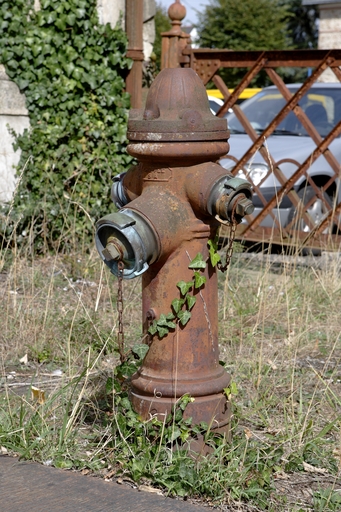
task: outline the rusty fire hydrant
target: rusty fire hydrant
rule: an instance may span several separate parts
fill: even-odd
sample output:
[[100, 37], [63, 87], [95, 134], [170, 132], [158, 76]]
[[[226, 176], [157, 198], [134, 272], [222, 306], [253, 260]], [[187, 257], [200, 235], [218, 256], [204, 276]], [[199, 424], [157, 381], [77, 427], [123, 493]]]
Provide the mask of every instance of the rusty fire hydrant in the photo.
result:
[[[172, 301], [181, 295], [177, 283], [181, 280], [188, 282], [193, 278], [193, 271], [188, 268], [190, 261], [199, 253], [208, 261], [208, 240], [215, 237], [219, 218], [231, 221], [233, 213], [239, 222], [244, 215], [253, 212], [250, 183], [235, 177], [215, 162], [229, 151], [227, 121], [211, 115], [205, 89], [199, 77], [191, 68], [164, 69], [157, 77], [150, 88], [144, 111], [131, 109], [128, 127], [128, 152], [140, 162], [114, 180], [112, 198], [120, 210], [101, 219], [97, 224], [96, 242], [99, 253], [114, 274], [118, 275], [118, 261], [124, 261], [123, 277], [129, 279], [142, 274], [143, 292], [143, 323], [146, 334], [151, 321], [170, 311]], [[197, 300], [191, 312], [191, 318], [184, 327], [179, 322], [174, 329], [160, 339], [157, 333], [150, 337], [150, 347], [140, 370], [131, 379], [131, 394], [133, 406], [143, 419], [155, 414], [162, 420], [181, 396], [188, 394], [194, 399], [186, 408], [186, 417], [193, 417], [193, 424], [205, 422], [221, 432], [229, 430], [230, 405], [223, 391], [229, 384], [231, 378], [219, 363], [218, 336], [218, 299], [216, 271], [209, 262], [202, 272], [206, 279], [205, 286], [193, 292]]]

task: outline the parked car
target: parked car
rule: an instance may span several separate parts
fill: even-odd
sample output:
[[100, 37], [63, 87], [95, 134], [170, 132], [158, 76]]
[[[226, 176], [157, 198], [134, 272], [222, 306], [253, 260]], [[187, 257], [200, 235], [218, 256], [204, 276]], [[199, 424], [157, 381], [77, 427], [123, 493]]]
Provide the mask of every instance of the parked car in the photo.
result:
[[222, 99], [214, 96], [211, 96], [209, 93], [208, 95], [208, 99], [210, 108], [212, 113], [215, 114], [217, 113], [220, 108], [223, 104], [224, 103]]
[[[210, 108], [212, 113], [216, 115], [220, 108], [224, 103], [222, 94], [219, 89], [208, 89], [207, 92], [209, 103]], [[240, 95], [236, 103], [239, 104], [245, 100], [250, 98], [262, 90], [259, 88], [246, 88]], [[232, 93], [234, 89], [229, 89], [229, 92]], [[229, 111], [232, 112], [232, 109]]]
[[[341, 119], [341, 83], [315, 83], [300, 101], [299, 104], [322, 137], [326, 136]], [[265, 141], [265, 145], [276, 163], [284, 159], [290, 159], [302, 164], [317, 146], [309, 136], [294, 112], [290, 112], [273, 133]], [[270, 123], [287, 102], [275, 86], [271, 86], [264, 89], [256, 95], [242, 103], [240, 107], [256, 132], [260, 134]], [[238, 170], [238, 175], [247, 179], [258, 185], [265, 199], [270, 200], [282, 186], [278, 182], [258, 150], [250, 160], [244, 169]], [[252, 144], [251, 140], [233, 112], [226, 115], [231, 134], [229, 142], [230, 146], [229, 154], [220, 161], [225, 168], [231, 170]], [[320, 187], [326, 184], [335, 173], [322, 154], [310, 167], [307, 171], [315, 183]], [[282, 226], [286, 226], [293, 218], [295, 210], [289, 198], [285, 195], [273, 211], [280, 220]], [[305, 204], [315, 195], [314, 189], [307, 182], [305, 176], [301, 176], [293, 187]], [[317, 224], [322, 219], [328, 209], [320, 199], [317, 198], [308, 211]], [[329, 204], [341, 202], [341, 191], [337, 180], [328, 188], [326, 197]], [[297, 166], [291, 160], [278, 164], [287, 179], [297, 170]], [[339, 136], [328, 146], [336, 158], [341, 164], [341, 137]], [[263, 204], [258, 196], [254, 194], [255, 216], [262, 210]], [[273, 227], [273, 219], [269, 214], [262, 222], [262, 226]], [[295, 93], [302, 84], [292, 84], [287, 86], [291, 93]], [[308, 225], [301, 221], [300, 229], [307, 231], [311, 230]]]

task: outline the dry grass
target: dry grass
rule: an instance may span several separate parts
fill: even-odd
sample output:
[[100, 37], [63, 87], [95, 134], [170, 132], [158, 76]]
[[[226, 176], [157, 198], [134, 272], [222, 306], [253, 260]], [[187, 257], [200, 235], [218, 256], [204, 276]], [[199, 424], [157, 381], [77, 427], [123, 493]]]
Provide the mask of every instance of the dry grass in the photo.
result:
[[[293, 257], [284, 264], [275, 264], [263, 256], [246, 257], [236, 254], [227, 275], [220, 275], [220, 344], [221, 356], [237, 385], [238, 394], [235, 398], [235, 417], [234, 438], [247, 440], [245, 450], [252, 450], [252, 443], [262, 443], [263, 450], [283, 451], [276, 464], [265, 478], [270, 478], [274, 489], [268, 510], [339, 510], [341, 506], [337, 500], [338, 476], [341, 463], [340, 413], [341, 409], [341, 280], [339, 263], [336, 257], [322, 269]], [[107, 476], [112, 470], [112, 464], [99, 464], [98, 460], [108, 460], [107, 448], [113, 440], [107, 423], [103, 422], [100, 391], [118, 360], [115, 336], [117, 318], [116, 309], [117, 281], [103, 267], [94, 250], [87, 255], [30, 258], [23, 254], [5, 254], [0, 275], [0, 295], [2, 307], [0, 311], [0, 363], [1, 367], [0, 408], [10, 416], [15, 407], [16, 394], [25, 395], [25, 403], [34, 408], [27, 391], [31, 384], [43, 389], [48, 397], [60, 397], [53, 402], [54, 412], [65, 410], [65, 396], [70, 403], [66, 416], [60, 418], [62, 433], [69, 434], [77, 423], [77, 442], [80, 447], [79, 435], [89, 434], [84, 412], [91, 402], [92, 430], [97, 430], [96, 450], [81, 451], [89, 454], [89, 460], [98, 462], [89, 467]], [[124, 283], [124, 310], [125, 333], [128, 346], [141, 339], [141, 284], [139, 279]], [[63, 399], [57, 393], [68, 384], [68, 391]], [[242, 505], [240, 510], [256, 510], [255, 505]], [[57, 456], [65, 459], [65, 445]], [[42, 461], [48, 452], [47, 447], [38, 459]], [[27, 354], [27, 362], [19, 362]]]

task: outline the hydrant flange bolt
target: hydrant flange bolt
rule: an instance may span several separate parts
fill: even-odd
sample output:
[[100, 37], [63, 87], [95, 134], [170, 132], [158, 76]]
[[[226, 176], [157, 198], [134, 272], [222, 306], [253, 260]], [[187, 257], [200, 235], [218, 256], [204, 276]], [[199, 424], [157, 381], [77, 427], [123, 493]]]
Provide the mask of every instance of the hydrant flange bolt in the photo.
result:
[[221, 218], [229, 221], [230, 222], [235, 222], [240, 223], [245, 215], [251, 214], [254, 210], [254, 206], [251, 200], [246, 197], [244, 193], [240, 193], [229, 196], [226, 195], [221, 197], [216, 206], [217, 213]]
[[246, 180], [235, 177], [231, 176], [220, 178], [213, 186], [210, 192], [207, 207], [208, 212], [213, 215], [217, 215], [222, 219], [232, 222], [240, 223], [245, 215], [250, 215], [254, 210], [252, 199], [251, 184]]
[[120, 245], [120, 241], [113, 237], [109, 237], [107, 244], [105, 248], [102, 252], [102, 253], [106, 260], [122, 260], [124, 252], [124, 248], [123, 250], [121, 243]]
[[254, 210], [254, 206], [251, 200], [245, 197], [241, 199], [236, 198], [237, 204], [235, 210], [236, 214], [240, 216], [241, 217], [252, 214]]
[[153, 310], [152, 308], [148, 310], [146, 314], [146, 317], [148, 321], [152, 321], [156, 318], [156, 314], [154, 308]]
[[116, 213], [112, 213], [104, 217], [97, 222], [95, 240], [97, 249], [103, 260], [114, 275], [119, 276], [118, 262], [122, 261], [124, 265], [123, 276], [124, 279], [130, 279], [138, 276], [147, 270], [150, 264], [154, 262], [158, 257], [160, 250], [158, 236], [149, 222], [141, 213], [128, 209], [121, 209], [121, 211]]

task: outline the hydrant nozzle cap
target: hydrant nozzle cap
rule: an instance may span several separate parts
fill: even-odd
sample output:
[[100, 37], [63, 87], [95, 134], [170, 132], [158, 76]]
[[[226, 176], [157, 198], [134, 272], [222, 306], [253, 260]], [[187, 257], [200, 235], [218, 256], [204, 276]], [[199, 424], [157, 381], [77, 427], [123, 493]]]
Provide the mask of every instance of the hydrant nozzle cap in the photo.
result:
[[142, 141], [149, 142], [155, 141], [160, 142], [208, 141], [227, 140], [229, 136], [226, 119], [218, 118], [211, 113], [205, 88], [199, 76], [190, 68], [163, 69], [151, 85], [144, 110], [132, 110], [129, 117], [128, 128], [128, 139], [132, 142]]

